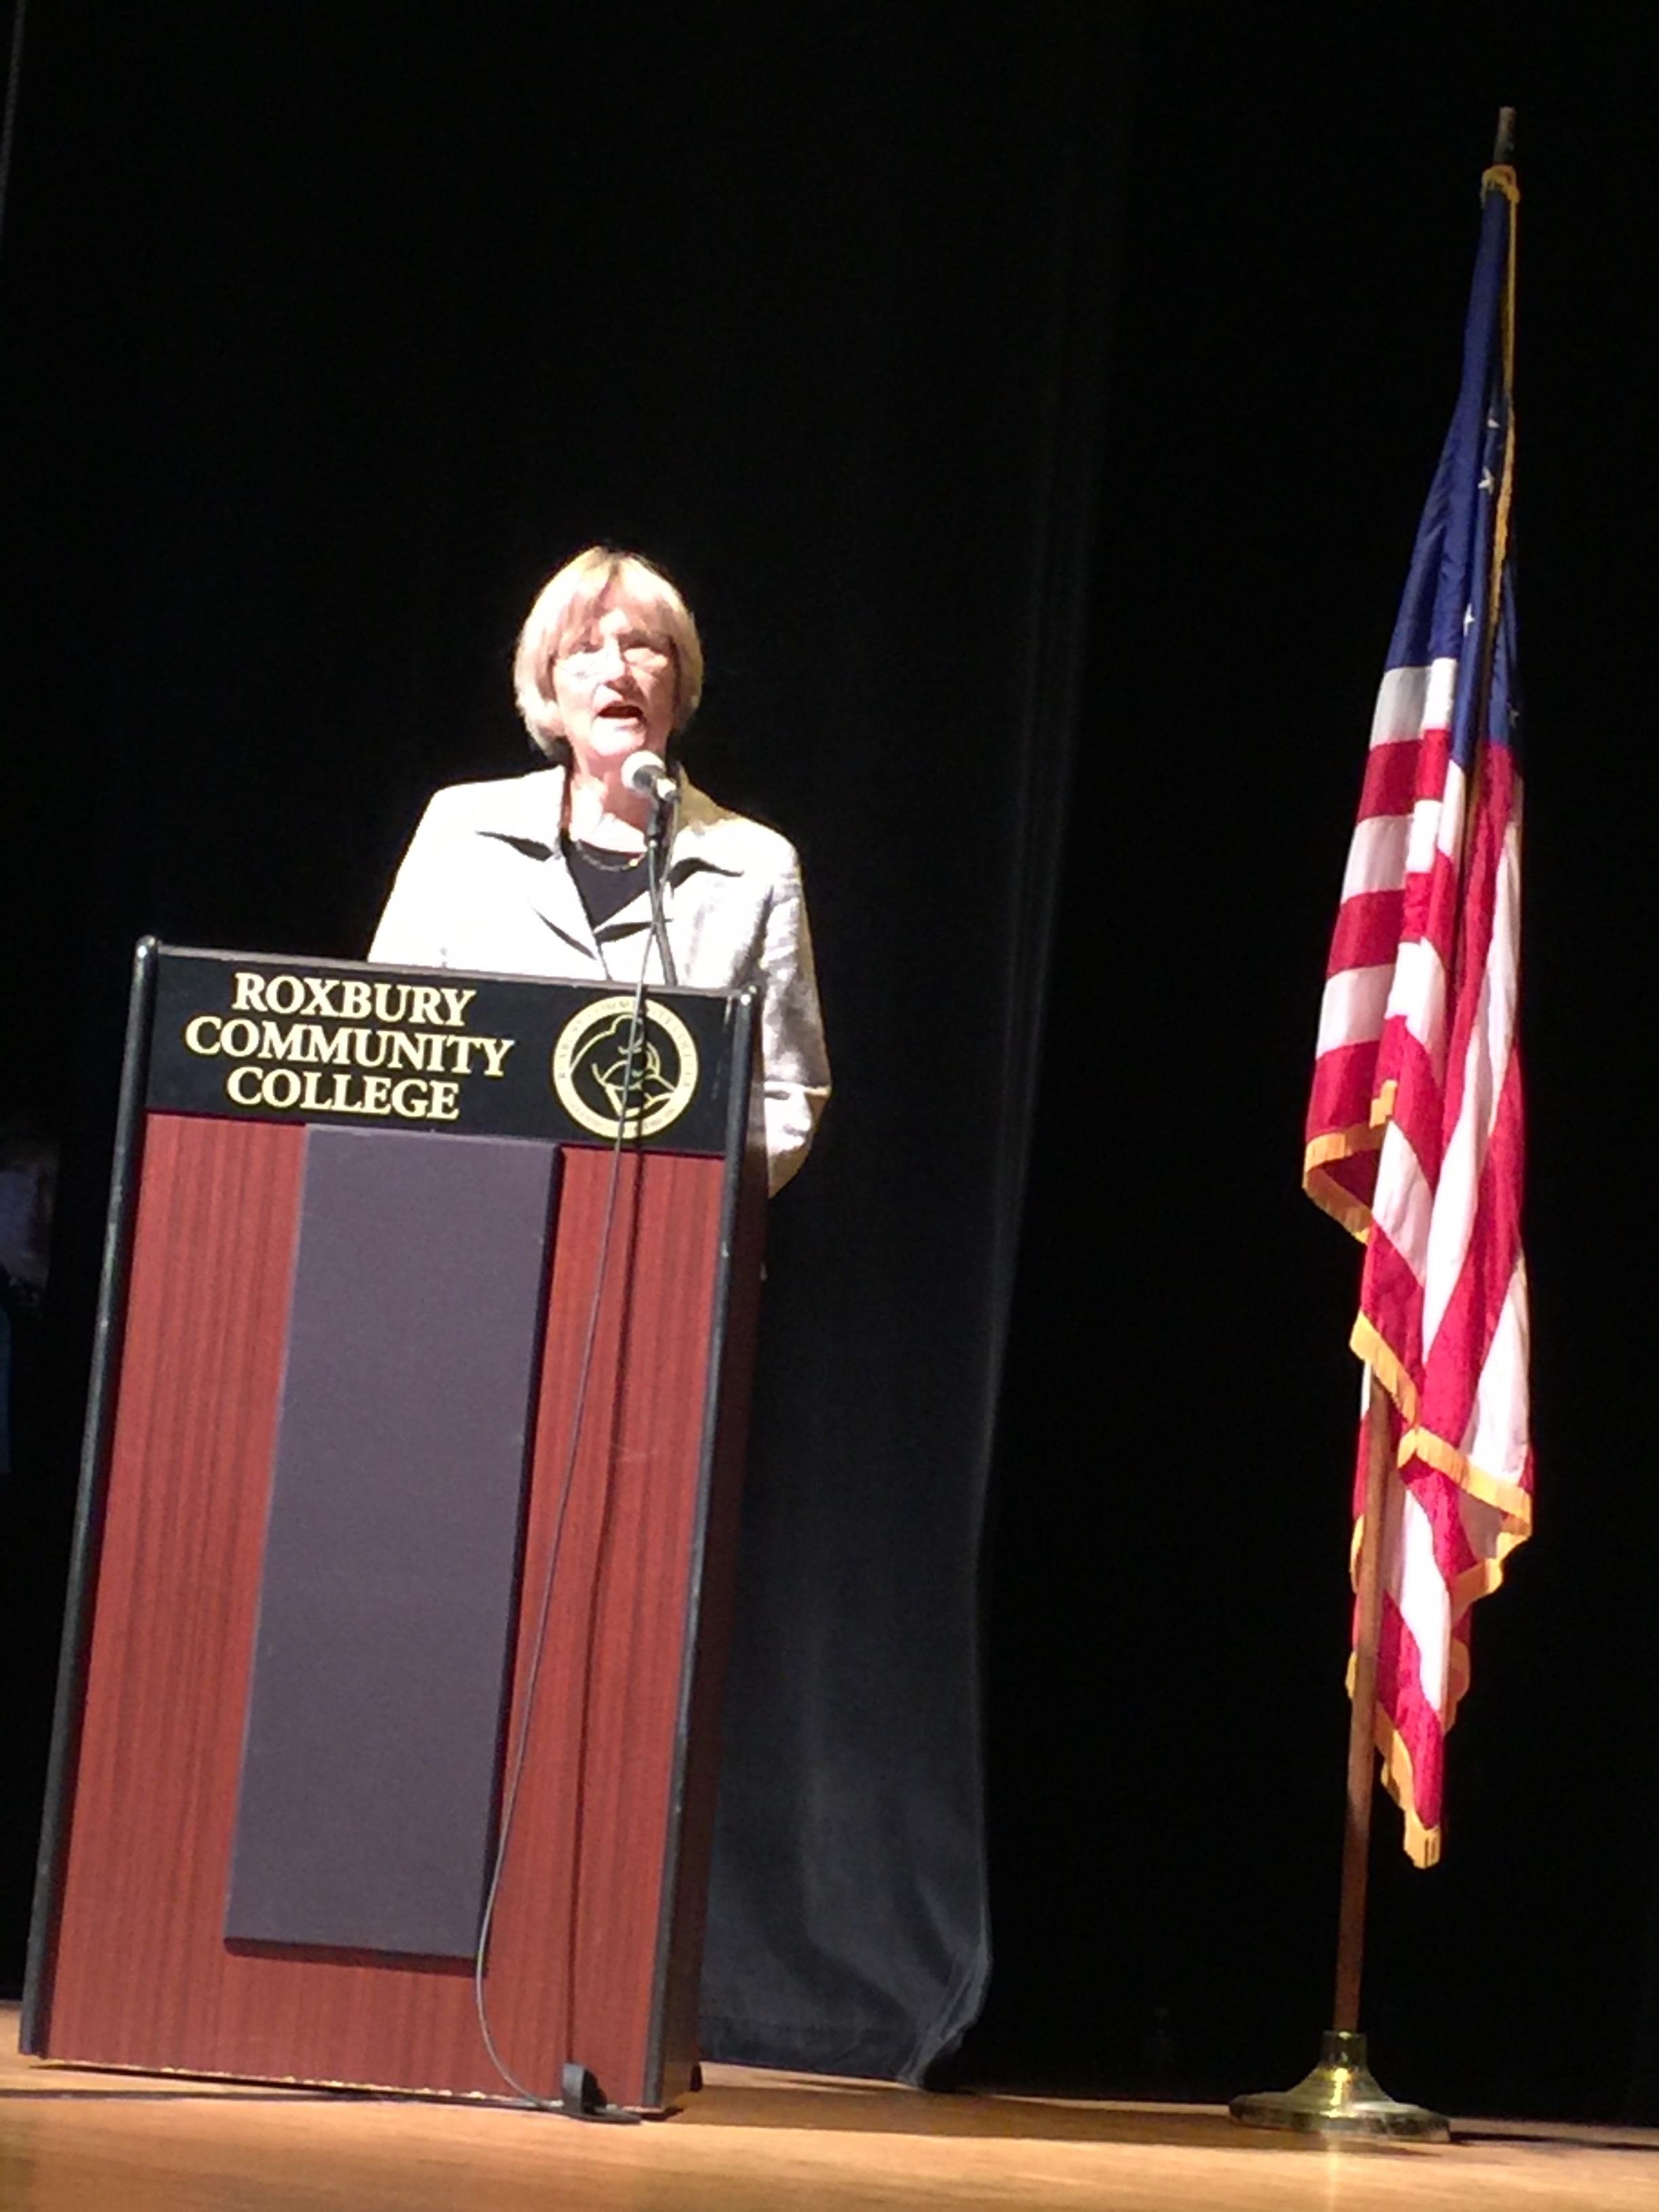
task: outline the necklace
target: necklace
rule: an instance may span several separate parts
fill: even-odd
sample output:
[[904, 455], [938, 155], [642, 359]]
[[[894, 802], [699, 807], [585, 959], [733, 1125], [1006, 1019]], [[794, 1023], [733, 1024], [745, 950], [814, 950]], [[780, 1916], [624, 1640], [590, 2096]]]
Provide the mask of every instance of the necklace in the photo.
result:
[[615, 873], [625, 872], [639, 866], [645, 858], [644, 850], [627, 855], [592, 845], [580, 839], [570, 839], [569, 842], [584, 862], [602, 872]]

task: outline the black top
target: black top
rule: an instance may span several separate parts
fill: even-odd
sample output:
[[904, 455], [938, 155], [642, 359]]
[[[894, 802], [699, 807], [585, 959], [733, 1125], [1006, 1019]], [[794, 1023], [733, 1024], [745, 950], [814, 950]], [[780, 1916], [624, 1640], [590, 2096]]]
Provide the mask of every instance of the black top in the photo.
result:
[[647, 888], [646, 858], [643, 851], [630, 856], [608, 852], [562, 834], [561, 848], [580, 895], [592, 927], [598, 928]]

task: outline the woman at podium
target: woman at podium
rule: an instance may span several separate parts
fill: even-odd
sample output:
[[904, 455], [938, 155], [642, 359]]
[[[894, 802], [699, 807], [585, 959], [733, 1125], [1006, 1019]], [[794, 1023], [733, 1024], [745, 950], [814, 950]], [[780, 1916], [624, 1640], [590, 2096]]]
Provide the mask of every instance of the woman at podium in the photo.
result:
[[532, 605], [518, 641], [514, 675], [519, 712], [547, 764], [519, 777], [448, 786], [430, 799], [399, 869], [368, 956], [372, 961], [572, 980], [666, 982], [648, 896], [647, 848], [655, 809], [665, 808], [660, 870], [666, 947], [674, 982], [720, 989], [759, 985], [769, 1184], [775, 1193], [804, 1160], [830, 1087], [799, 859], [778, 832], [720, 807], [668, 762], [700, 699], [704, 659], [693, 616], [672, 581], [643, 557], [594, 546], [578, 555], [546, 583]]

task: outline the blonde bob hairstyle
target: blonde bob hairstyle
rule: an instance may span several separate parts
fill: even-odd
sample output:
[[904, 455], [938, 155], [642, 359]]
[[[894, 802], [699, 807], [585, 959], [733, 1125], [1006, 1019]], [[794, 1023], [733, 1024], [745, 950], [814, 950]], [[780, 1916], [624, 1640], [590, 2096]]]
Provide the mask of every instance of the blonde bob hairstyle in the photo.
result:
[[576, 555], [544, 585], [531, 609], [518, 641], [514, 665], [514, 685], [518, 708], [534, 744], [551, 758], [562, 759], [567, 752], [554, 693], [553, 668], [558, 659], [586, 635], [596, 617], [618, 605], [667, 642], [675, 666], [674, 732], [678, 734], [689, 722], [702, 695], [704, 658], [695, 622], [679, 591], [665, 574], [641, 556], [597, 544]]

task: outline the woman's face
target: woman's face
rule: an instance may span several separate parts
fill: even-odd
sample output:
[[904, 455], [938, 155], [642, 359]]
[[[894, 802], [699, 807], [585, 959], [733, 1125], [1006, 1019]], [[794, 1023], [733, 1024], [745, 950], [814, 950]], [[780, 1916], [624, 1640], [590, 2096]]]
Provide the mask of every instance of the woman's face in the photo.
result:
[[605, 606], [592, 617], [586, 632], [573, 638], [553, 664], [553, 696], [579, 771], [605, 777], [639, 750], [664, 753], [673, 727], [677, 672], [671, 646], [635, 610], [623, 602]]

